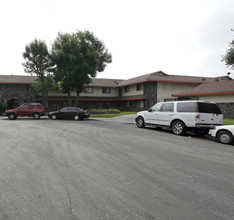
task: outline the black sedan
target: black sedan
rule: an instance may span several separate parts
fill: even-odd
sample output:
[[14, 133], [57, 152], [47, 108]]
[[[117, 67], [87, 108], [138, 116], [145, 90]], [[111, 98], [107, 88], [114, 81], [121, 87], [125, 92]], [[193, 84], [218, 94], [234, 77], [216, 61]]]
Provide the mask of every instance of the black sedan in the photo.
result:
[[88, 112], [76, 107], [65, 107], [57, 111], [51, 112], [47, 116], [54, 120], [57, 119], [66, 119], [83, 120], [85, 118], [89, 118], [89, 114]]

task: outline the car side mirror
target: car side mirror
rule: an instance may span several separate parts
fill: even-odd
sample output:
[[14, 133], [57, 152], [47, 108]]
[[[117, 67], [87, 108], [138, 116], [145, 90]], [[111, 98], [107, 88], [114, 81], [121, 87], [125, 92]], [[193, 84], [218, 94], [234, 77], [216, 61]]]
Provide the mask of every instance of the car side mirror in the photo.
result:
[[150, 108], [148, 108], [148, 112], [152, 112], [152, 109]]

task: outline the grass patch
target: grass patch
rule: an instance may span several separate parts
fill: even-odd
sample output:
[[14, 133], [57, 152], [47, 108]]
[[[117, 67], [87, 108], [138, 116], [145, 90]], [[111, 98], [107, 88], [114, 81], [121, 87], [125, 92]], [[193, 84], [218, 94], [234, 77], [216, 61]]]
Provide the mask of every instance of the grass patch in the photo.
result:
[[234, 125], [234, 119], [224, 118], [223, 125]]
[[91, 117], [99, 117], [108, 118], [112, 118], [118, 116], [128, 115], [132, 114], [136, 114], [136, 112], [121, 112], [119, 113], [118, 113], [114, 114], [116, 113], [112, 114], [104, 114], [106, 113], [102, 114], [91, 114]]

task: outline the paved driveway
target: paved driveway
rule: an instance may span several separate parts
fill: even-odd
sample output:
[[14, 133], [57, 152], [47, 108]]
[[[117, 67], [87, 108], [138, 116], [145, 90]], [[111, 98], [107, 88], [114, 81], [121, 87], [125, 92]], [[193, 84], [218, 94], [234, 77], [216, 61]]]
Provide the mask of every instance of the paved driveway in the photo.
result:
[[98, 117], [92, 118], [91, 116], [91, 118], [99, 121], [103, 121], [116, 123], [129, 124], [135, 124], [135, 120], [136, 114], [130, 114], [132, 115], [127, 115], [119, 116], [111, 118], [104, 118]]
[[123, 220], [144, 219], [148, 220], [159, 219], [171, 219], [175, 220], [188, 219], [192, 220], [203, 219], [234, 219], [234, 147], [223, 145], [214, 140], [192, 136], [179, 137], [167, 131], [158, 131], [149, 128], [139, 129], [133, 124], [114, 123], [110, 121], [89, 120], [79, 121], [55, 121], [43, 119], [37, 121], [25, 118], [13, 121], [5, 120], [0, 120], [0, 219], [21, 219], [25, 220], [40, 219], [60, 220], [69, 219], [92, 219], [96, 220], [115, 219]]

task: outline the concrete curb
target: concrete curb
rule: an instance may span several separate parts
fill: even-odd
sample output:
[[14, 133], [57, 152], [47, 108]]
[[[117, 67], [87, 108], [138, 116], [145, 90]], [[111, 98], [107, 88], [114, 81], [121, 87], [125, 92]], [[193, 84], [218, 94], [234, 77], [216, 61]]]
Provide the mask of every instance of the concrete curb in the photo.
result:
[[[134, 114], [132, 115], [116, 116], [117, 117], [110, 118], [94, 117], [91, 116], [90, 119], [100, 121], [111, 122], [116, 123], [131, 124], [135, 124], [135, 119], [136, 115]], [[0, 120], [8, 120], [8, 117], [4, 116], [2, 116], [1, 118], [0, 116]], [[52, 120], [47, 116], [42, 116], [39, 118], [44, 119]], [[30, 118], [34, 119], [33, 118], [29, 116], [30, 117], [23, 117], [26, 118]]]

